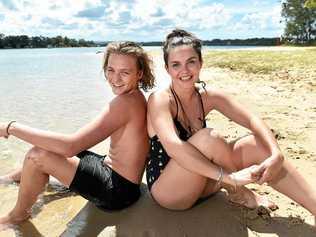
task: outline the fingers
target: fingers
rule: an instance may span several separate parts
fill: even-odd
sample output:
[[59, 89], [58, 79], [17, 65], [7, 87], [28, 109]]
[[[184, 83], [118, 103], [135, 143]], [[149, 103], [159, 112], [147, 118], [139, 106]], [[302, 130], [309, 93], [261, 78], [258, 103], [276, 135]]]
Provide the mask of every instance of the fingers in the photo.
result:
[[238, 182], [238, 186], [256, 182], [258, 179], [257, 177], [252, 175], [251, 167], [249, 167], [234, 173], [234, 177], [237, 182]]
[[265, 169], [266, 168], [262, 165], [259, 166], [255, 165], [253, 166], [251, 166], [251, 174], [255, 176], [261, 176]]
[[255, 165], [251, 167], [251, 176], [254, 182], [258, 182], [258, 180], [260, 180], [264, 171], [265, 171], [265, 167], [261, 165], [262, 166], [259, 166]]
[[272, 176], [268, 169], [266, 170], [265, 171], [262, 176], [257, 183], [261, 185], [261, 184], [266, 183], [268, 183], [271, 179]]

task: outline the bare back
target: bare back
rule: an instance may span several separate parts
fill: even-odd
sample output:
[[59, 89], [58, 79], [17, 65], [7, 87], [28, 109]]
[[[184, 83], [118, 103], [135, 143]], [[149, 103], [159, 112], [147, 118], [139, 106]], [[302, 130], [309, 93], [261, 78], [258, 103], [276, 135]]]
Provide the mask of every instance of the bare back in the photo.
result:
[[146, 126], [146, 99], [140, 91], [136, 91], [131, 94], [123, 95], [126, 102], [124, 105], [124, 115], [129, 117], [128, 123], [124, 126], [119, 128], [111, 134], [110, 139], [111, 139], [110, 146], [109, 155], [105, 162], [114, 170], [126, 178], [135, 183], [140, 183], [144, 169], [145, 162], [148, 150], [148, 138]]

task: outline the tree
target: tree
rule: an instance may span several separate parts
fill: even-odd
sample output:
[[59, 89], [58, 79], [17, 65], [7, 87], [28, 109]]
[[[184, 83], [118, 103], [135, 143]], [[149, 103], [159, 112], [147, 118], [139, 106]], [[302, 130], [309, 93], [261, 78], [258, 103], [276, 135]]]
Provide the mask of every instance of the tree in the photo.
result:
[[[283, 37], [289, 41], [293, 41], [296, 43], [308, 43], [312, 42], [312, 40], [316, 38], [316, 9], [310, 8], [305, 7], [305, 0], [286, 0], [282, 5], [282, 16], [285, 20], [286, 25]], [[308, 1], [312, 3], [316, 1], [315, 0]], [[310, 4], [306, 2], [307, 5]]]
[[84, 41], [86, 40], [82, 39], [81, 38], [79, 42], [75, 39], [67, 38], [69, 37], [58, 36], [50, 38], [42, 36], [40, 36], [28, 37], [27, 35], [7, 36], [3, 35], [5, 34], [0, 33], [0, 49], [5, 48], [35, 48], [58, 47], [92, 47], [96, 46], [96, 43], [92, 41]]
[[305, 3], [305, 7], [308, 8], [312, 9], [316, 9], [316, 0], [307, 0]]
[[4, 46], [4, 42], [3, 42], [5, 35], [2, 33], [0, 33], [0, 48], [3, 48]]

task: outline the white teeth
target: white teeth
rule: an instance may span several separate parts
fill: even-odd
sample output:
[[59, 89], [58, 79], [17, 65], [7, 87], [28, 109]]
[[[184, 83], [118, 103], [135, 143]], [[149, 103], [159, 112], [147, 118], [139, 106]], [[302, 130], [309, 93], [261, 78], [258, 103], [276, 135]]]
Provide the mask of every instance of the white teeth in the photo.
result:
[[191, 78], [191, 76], [184, 76], [179, 79], [186, 81], [184, 80], [190, 80]]

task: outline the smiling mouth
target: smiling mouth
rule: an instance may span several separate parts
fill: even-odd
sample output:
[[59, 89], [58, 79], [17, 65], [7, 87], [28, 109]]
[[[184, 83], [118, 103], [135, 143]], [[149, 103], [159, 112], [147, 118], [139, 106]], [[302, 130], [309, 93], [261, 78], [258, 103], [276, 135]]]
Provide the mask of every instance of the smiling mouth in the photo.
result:
[[118, 85], [112, 84], [113, 87], [118, 88], [125, 86], [123, 85]]
[[179, 80], [186, 81], [193, 79], [192, 78], [192, 76], [183, 76], [179, 78], [181, 79]]

